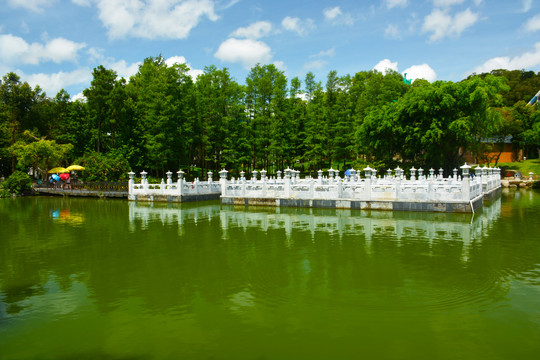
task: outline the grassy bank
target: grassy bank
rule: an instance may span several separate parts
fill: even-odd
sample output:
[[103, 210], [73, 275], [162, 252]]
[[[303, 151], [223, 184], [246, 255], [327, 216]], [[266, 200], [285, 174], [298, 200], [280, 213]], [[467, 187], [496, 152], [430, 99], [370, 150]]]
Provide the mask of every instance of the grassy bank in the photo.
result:
[[528, 176], [530, 172], [533, 172], [536, 176], [540, 176], [540, 159], [530, 159], [532, 160], [527, 160], [519, 162], [499, 163], [497, 166], [504, 170], [515, 170], [521, 172], [523, 176]]

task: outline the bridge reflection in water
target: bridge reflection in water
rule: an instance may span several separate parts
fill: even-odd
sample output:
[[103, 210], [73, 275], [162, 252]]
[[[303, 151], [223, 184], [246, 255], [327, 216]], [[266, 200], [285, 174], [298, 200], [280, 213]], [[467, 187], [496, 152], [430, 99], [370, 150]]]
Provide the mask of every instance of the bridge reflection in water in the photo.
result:
[[267, 232], [271, 230], [284, 230], [286, 244], [290, 246], [294, 241], [294, 232], [310, 232], [313, 241], [317, 232], [327, 233], [340, 238], [344, 235], [355, 235], [364, 241], [368, 254], [374, 241], [385, 238], [395, 239], [398, 243], [404, 239], [421, 239], [430, 243], [442, 241], [458, 241], [462, 243], [462, 261], [468, 261], [470, 247], [476, 242], [480, 242], [501, 215], [501, 198], [499, 197], [475, 214], [462, 214], [344, 210], [304, 208], [250, 208], [227, 205], [212, 204], [187, 207], [175, 204], [142, 204], [134, 202], [129, 202], [130, 231], [135, 231], [138, 223], [144, 229], [152, 222], [158, 221], [164, 224], [178, 224], [179, 235], [184, 232], [183, 223], [220, 218], [223, 240], [229, 239], [229, 230], [240, 228], [246, 231], [251, 228]]

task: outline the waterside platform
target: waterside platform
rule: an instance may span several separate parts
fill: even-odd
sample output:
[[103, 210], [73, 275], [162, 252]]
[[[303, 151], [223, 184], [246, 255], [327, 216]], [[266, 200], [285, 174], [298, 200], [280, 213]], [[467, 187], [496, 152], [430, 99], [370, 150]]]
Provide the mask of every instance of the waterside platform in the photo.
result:
[[172, 182], [172, 172], [167, 172], [167, 183], [163, 179], [160, 184], [149, 184], [146, 177], [147, 173], [144, 171], [141, 173], [142, 179], [140, 184], [135, 184], [133, 177], [135, 173], [131, 172], [129, 174], [130, 179], [128, 183], [129, 194], [128, 199], [132, 201], [155, 202], [188, 202], [197, 201], [216, 200], [220, 198], [221, 194], [221, 184], [213, 181], [211, 172], [208, 173], [208, 181], [200, 181], [196, 179], [192, 182], [188, 182], [184, 179], [182, 170], [178, 172], [178, 182]]
[[434, 169], [430, 169], [428, 174], [424, 175], [424, 170], [412, 168], [408, 180], [400, 167], [393, 170], [389, 169], [383, 177], [377, 175], [377, 171], [368, 167], [364, 170], [364, 178], [355, 169], [348, 175], [341, 178], [338, 172], [332, 169], [328, 170], [328, 176], [324, 176], [322, 170], [318, 172], [317, 178], [309, 178], [300, 179], [299, 172], [286, 168], [283, 178], [279, 170], [276, 177], [268, 178], [265, 171], [253, 171], [251, 179], [247, 180], [243, 171], [239, 179], [227, 179], [228, 170], [221, 170], [219, 182], [212, 180], [212, 172], [208, 172], [208, 181], [185, 182], [182, 171], [178, 171], [178, 182], [172, 182], [172, 172], [167, 172], [167, 181], [162, 180], [160, 184], [149, 184], [146, 178], [147, 172], [141, 172], [141, 184], [134, 183], [134, 173], [130, 173], [128, 200], [138, 201], [179, 202], [216, 199], [221, 198], [221, 203], [225, 205], [321, 208], [399, 211], [413, 211], [459, 213], [473, 213], [483, 205], [483, 201], [497, 196], [501, 187], [500, 168], [476, 168], [476, 176], [470, 176], [470, 166], [465, 164], [461, 169], [460, 176], [456, 168], [450, 177], [444, 177], [442, 168], [436, 175]]
[[91, 182], [89, 183], [77, 183], [71, 184], [69, 189], [65, 188], [50, 186], [38, 186], [34, 187], [34, 191], [40, 195], [66, 196], [85, 197], [114, 198], [128, 198], [129, 193], [128, 190], [128, 182]]
[[367, 167], [364, 171], [365, 176], [361, 178], [359, 172], [352, 170], [351, 175], [341, 178], [335, 170], [330, 169], [328, 176], [323, 176], [323, 172], [319, 170], [317, 179], [310, 178], [300, 179], [296, 171], [287, 168], [283, 179], [278, 171], [278, 177], [267, 179], [265, 170], [261, 171], [261, 178], [257, 178], [258, 171], [254, 171], [251, 180], [246, 180], [243, 173], [240, 179], [226, 180], [226, 170], [220, 172], [222, 187], [221, 203], [228, 205], [324, 208], [374, 210], [464, 213], [473, 213], [482, 206], [484, 199], [492, 199], [500, 193], [501, 185], [500, 168], [480, 168], [475, 176], [470, 177], [470, 167], [466, 164], [461, 167], [462, 174], [458, 176], [458, 170], [454, 168], [453, 175], [445, 178], [441, 168], [436, 175], [434, 169], [430, 169], [428, 174], [424, 176], [423, 169], [411, 169], [410, 178], [406, 178], [402, 169], [388, 170], [386, 175], [377, 177], [376, 170]]

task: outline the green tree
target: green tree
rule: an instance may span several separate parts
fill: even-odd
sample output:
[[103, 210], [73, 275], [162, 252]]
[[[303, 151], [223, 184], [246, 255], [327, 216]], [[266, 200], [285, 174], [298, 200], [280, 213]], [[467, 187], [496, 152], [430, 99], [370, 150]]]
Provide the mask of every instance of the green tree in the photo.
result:
[[137, 131], [140, 135], [143, 152], [140, 157], [155, 175], [159, 173], [164, 174], [167, 170], [177, 168], [183, 164], [188, 164], [193, 161], [200, 163], [197, 152], [199, 135], [195, 130], [197, 128], [195, 88], [192, 80], [188, 73], [189, 69], [186, 64], [175, 64], [168, 67], [163, 58], [160, 56], [156, 58], [147, 58], [139, 69], [138, 73], [131, 78], [128, 90], [133, 99], [135, 116], [138, 122]]
[[236, 169], [244, 162], [249, 161], [249, 148], [248, 141], [241, 125], [245, 121], [243, 100], [244, 96], [243, 88], [232, 79], [227, 68], [218, 69], [214, 66], [206, 67], [204, 74], [198, 76], [196, 84], [197, 94], [197, 106], [199, 117], [199, 123], [196, 130], [200, 133], [199, 147], [200, 158], [204, 160], [203, 165], [204, 172], [208, 167], [218, 172], [221, 167]]
[[268, 170], [271, 156], [274, 161], [283, 162], [284, 156], [284, 144], [288, 139], [289, 136], [286, 130], [289, 128], [285, 114], [285, 108], [287, 89], [287, 80], [283, 72], [277, 69], [273, 64], [262, 66], [259, 64], [252, 68], [246, 80], [246, 108], [248, 115], [252, 139], [251, 143], [252, 151], [252, 163], [253, 169], [259, 165]]
[[[19, 139], [23, 131], [27, 126], [30, 118], [30, 114], [36, 101], [36, 92], [29, 86], [27, 82], [21, 82], [19, 76], [11, 72], [3, 77], [0, 87], [0, 129], [3, 134], [4, 142], [7, 142], [9, 146], [13, 146]], [[15, 154], [4, 152], [2, 156], [11, 158], [11, 171], [15, 171], [16, 159]]]
[[67, 157], [69, 153], [73, 148], [73, 145], [69, 144], [59, 144], [53, 140], [49, 140], [40, 139], [40, 140], [31, 142], [27, 144], [21, 141], [18, 142], [11, 147], [11, 151], [18, 157], [18, 165], [24, 168], [32, 167], [34, 169], [40, 172], [43, 180], [46, 180], [48, 170], [56, 166], [59, 166]]
[[[95, 124], [96, 136], [96, 150], [99, 154], [103, 149], [102, 138], [104, 127], [110, 125], [113, 113], [112, 96], [113, 91], [117, 82], [117, 73], [113, 70], [107, 69], [102, 65], [100, 65], [93, 70], [93, 79], [91, 82], [91, 86], [83, 91], [84, 96], [87, 98], [89, 113]], [[109, 126], [106, 130], [110, 130]]]

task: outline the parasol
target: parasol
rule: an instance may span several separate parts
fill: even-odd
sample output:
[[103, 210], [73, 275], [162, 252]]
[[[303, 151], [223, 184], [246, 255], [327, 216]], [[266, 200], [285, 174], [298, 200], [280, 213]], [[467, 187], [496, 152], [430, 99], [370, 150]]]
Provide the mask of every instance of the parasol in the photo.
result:
[[65, 168], [61, 167], [56, 167], [51, 169], [47, 172], [50, 173], [63, 173], [68, 172], [70, 171]]
[[78, 165], [71, 165], [67, 167], [66, 170], [71, 171], [81, 171], [86, 169], [82, 166]]

